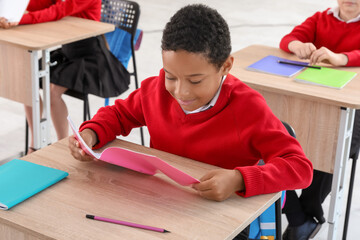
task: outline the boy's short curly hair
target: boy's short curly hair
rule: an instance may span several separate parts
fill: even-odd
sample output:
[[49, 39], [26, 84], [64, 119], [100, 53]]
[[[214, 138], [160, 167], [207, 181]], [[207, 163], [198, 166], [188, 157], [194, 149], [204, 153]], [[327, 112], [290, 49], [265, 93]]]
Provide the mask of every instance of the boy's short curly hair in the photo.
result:
[[163, 34], [161, 47], [163, 51], [171, 51], [184, 50], [193, 53], [202, 53], [207, 58], [209, 62], [213, 64], [219, 69], [223, 64], [230, 54], [231, 50], [231, 44], [229, 28], [226, 22], [220, 14], [216, 10], [201, 4], [196, 4], [192, 5], [189, 5], [182, 8], [178, 11], [175, 14], [166, 25]]

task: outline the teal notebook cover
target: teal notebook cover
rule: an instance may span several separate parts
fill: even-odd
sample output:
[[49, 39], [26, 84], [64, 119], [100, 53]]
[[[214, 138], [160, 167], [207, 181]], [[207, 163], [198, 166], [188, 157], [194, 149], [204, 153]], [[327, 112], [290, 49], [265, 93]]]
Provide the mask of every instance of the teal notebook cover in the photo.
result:
[[346, 71], [334, 69], [332, 68], [321, 67], [321, 69], [313, 69], [309, 68], [304, 71], [294, 78], [295, 81], [324, 86], [339, 89], [343, 88], [343, 87], [355, 77], [357, 73], [353, 72]]
[[68, 173], [64, 171], [40, 165], [22, 160], [14, 159], [0, 166], [0, 209], [7, 210], [30, 197], [45, 189], [61, 180], [67, 176], [68, 176]]

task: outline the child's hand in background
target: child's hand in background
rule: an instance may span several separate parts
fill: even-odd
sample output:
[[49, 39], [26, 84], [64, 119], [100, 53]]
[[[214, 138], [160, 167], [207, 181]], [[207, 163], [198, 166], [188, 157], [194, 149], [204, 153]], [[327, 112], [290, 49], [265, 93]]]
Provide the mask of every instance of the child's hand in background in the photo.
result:
[[2, 17], [0, 17], [0, 28], [2, 28], [7, 29], [18, 25], [18, 22], [8, 22], [8, 20], [6, 18]]
[[319, 62], [323, 62], [331, 64], [335, 66], [344, 66], [347, 64], [348, 60], [347, 56], [344, 54], [338, 54], [333, 52], [327, 48], [325, 47], [321, 47], [313, 52], [310, 58], [310, 66]]
[[[82, 151], [80, 144], [74, 136], [74, 135], [69, 137], [69, 148], [71, 153], [74, 158], [80, 161], [88, 161], [97, 160], [92, 156], [88, 155], [83, 149]], [[89, 129], [84, 129], [80, 134], [83, 139], [87, 145], [91, 148], [97, 143], [97, 136], [95, 132], [93, 130]]]
[[290, 42], [288, 46], [288, 49], [301, 59], [308, 59], [310, 58], [312, 54], [316, 49], [315, 45], [312, 43], [303, 43], [299, 41], [295, 40], [295, 41]]
[[200, 183], [193, 184], [193, 188], [198, 191], [201, 196], [207, 199], [218, 201], [222, 201], [230, 197], [234, 192], [241, 191], [245, 190], [245, 187], [242, 175], [241, 175], [240, 171], [236, 170], [219, 169], [211, 171], [206, 174], [200, 179]]

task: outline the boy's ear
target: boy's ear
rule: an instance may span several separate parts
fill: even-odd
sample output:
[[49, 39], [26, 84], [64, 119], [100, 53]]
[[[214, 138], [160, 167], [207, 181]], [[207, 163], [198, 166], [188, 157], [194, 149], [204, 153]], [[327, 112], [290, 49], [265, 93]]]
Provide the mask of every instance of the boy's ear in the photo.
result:
[[221, 68], [222, 74], [223, 75], [227, 75], [231, 69], [233, 65], [234, 58], [231, 54], [226, 60], [222, 66]]

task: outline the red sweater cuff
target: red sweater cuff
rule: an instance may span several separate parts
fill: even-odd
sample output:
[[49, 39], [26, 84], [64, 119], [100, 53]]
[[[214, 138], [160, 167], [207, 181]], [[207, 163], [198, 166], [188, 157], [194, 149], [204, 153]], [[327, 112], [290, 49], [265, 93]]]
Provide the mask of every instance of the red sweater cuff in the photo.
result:
[[248, 197], [261, 194], [263, 193], [263, 188], [264, 184], [261, 171], [258, 166], [248, 166], [246, 167], [239, 167], [235, 168], [235, 169], [240, 171], [244, 180], [245, 187], [245, 191], [239, 192], [237, 192], [237, 194], [243, 197]]
[[87, 121], [87, 122], [82, 123], [79, 129], [79, 132], [83, 131], [83, 130], [88, 128], [92, 130], [96, 133], [98, 139], [98, 143], [91, 148], [96, 149], [100, 148], [110, 141], [114, 140], [115, 139], [110, 139], [105, 133], [104, 128], [103, 130], [102, 126], [92, 122]]
[[286, 36], [281, 40], [280, 45], [279, 47], [281, 47], [279, 48], [287, 52], [291, 53], [291, 52], [288, 47], [289, 43], [293, 41], [298, 40], [298, 39], [292, 36]]
[[345, 65], [348, 67], [356, 67], [360, 66], [360, 55], [358, 51], [354, 52], [355, 51], [351, 52], [344, 52], [341, 54], [345, 54], [347, 56], [348, 60], [347, 64]]

